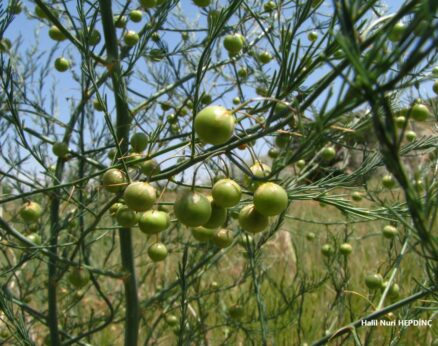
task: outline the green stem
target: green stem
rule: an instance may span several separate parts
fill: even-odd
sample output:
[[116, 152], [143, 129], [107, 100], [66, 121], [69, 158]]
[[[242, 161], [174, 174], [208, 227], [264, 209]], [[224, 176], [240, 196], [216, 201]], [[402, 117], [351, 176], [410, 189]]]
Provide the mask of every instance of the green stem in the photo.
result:
[[[120, 63], [116, 33], [113, 18], [113, 14], [110, 0], [101, 0], [99, 1], [106, 47], [109, 62], [114, 93], [117, 117], [116, 128], [116, 132], [117, 142], [120, 143], [120, 150], [122, 155], [128, 152], [129, 136], [129, 132], [131, 121], [127, 102], [126, 87], [122, 74]], [[125, 322], [125, 346], [135, 346], [138, 342], [139, 314], [139, 308], [137, 286], [137, 281], [135, 271], [131, 229], [127, 228], [122, 228], [119, 232], [122, 265], [124, 270], [128, 275], [124, 281], [125, 293], [125, 305], [126, 309]]]

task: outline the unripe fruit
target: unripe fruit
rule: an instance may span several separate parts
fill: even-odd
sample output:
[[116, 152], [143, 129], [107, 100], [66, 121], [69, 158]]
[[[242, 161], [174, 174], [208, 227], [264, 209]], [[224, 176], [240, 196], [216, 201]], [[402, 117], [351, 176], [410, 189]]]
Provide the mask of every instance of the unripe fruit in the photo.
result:
[[297, 168], [302, 169], [304, 168], [306, 164], [305, 160], [301, 160], [303, 159], [299, 160], [296, 163]]
[[242, 318], [244, 314], [244, 310], [242, 306], [238, 304], [236, 304], [228, 308], [228, 312], [230, 317], [235, 320], [238, 320]]
[[270, 62], [271, 61], [273, 57], [272, 56], [269, 52], [265, 51], [261, 52], [257, 55], [257, 57], [258, 61], [262, 64], [266, 64]]
[[116, 214], [119, 208], [120, 208], [125, 205], [122, 203], [117, 202], [113, 204], [112, 204], [109, 210], [109, 212], [112, 217], [116, 217]]
[[286, 191], [279, 185], [271, 182], [267, 182], [259, 186], [255, 192], [253, 197], [255, 207], [258, 212], [265, 216], [274, 216], [280, 214], [287, 209], [288, 203], [288, 196]]
[[140, 3], [142, 7], [146, 9], [150, 9], [156, 7], [157, 5], [157, 0], [140, 0]]
[[229, 179], [221, 179], [214, 184], [212, 188], [212, 196], [214, 201], [216, 205], [224, 208], [228, 208], [232, 207], [236, 205], [240, 202], [241, 194], [241, 189], [239, 185], [233, 180]]
[[140, 38], [138, 34], [134, 31], [130, 30], [131, 31], [127, 31], [124, 35], [124, 41], [127, 46], [130, 47], [134, 46], [138, 42]]
[[141, 22], [143, 14], [142, 11], [138, 10], [132, 10], [129, 14], [130, 20], [136, 23]]
[[52, 147], [52, 151], [56, 156], [60, 158], [64, 158], [68, 155], [69, 149], [66, 143], [62, 142], [55, 142]]
[[276, 9], [276, 5], [274, 1], [269, 1], [267, 2], [263, 5], [264, 11], [269, 12], [271, 12], [275, 10]]
[[185, 191], [178, 197], [174, 205], [174, 211], [175, 215], [180, 222], [185, 225], [191, 227], [195, 227], [202, 226], [209, 221], [212, 211], [210, 202], [207, 197], [199, 193], [190, 191]]
[[391, 189], [395, 186], [395, 182], [392, 176], [390, 175], [385, 175], [382, 179], [382, 183], [383, 187], [390, 189]]
[[117, 210], [116, 215], [116, 219], [119, 225], [123, 227], [132, 227], [136, 225], [138, 221], [138, 217], [137, 213], [126, 206], [122, 204]]
[[42, 240], [40, 235], [36, 233], [32, 233], [25, 237], [28, 239], [28, 240], [36, 245], [40, 245], [42, 244]]
[[197, 6], [203, 8], [209, 6], [211, 2], [211, 0], [193, 0], [193, 3]]
[[326, 257], [330, 257], [334, 252], [333, 247], [329, 244], [324, 244], [321, 248], [321, 253]]
[[411, 111], [411, 117], [415, 120], [421, 122], [425, 121], [431, 115], [428, 109], [424, 104], [416, 103], [412, 106]]
[[207, 228], [214, 229], [223, 226], [227, 218], [227, 209], [226, 209], [215, 204], [215, 203], [212, 198], [208, 199], [211, 200], [211, 214], [209, 220], [202, 226]]
[[80, 268], [73, 268], [69, 274], [68, 277], [69, 282], [75, 287], [75, 288], [80, 289], [87, 285], [90, 280], [90, 276], [89, 272], [84, 269]]
[[28, 202], [24, 204], [23, 204], [19, 211], [19, 215], [23, 220], [24, 221], [28, 223], [32, 223], [38, 221], [42, 214], [42, 209], [40, 205], [38, 203], [34, 202]]
[[141, 214], [138, 221], [138, 224], [141, 231], [146, 234], [156, 234], [165, 230], [169, 227], [170, 223], [170, 218], [169, 214], [163, 211], [154, 210], [150, 210]]
[[406, 118], [403, 116], [399, 116], [395, 118], [395, 123], [396, 127], [401, 128], [401, 129], [405, 127], [406, 122]]
[[[398, 284], [397, 283], [393, 283], [390, 287], [387, 294], [390, 299], [395, 299], [399, 298], [400, 294], [400, 288]], [[387, 285], [388, 285], [388, 281], [384, 281], [382, 285], [382, 290], [386, 289]]]
[[343, 243], [342, 245], [341, 243], [339, 250], [342, 255], [346, 256], [350, 255], [352, 251], [352, 247], [351, 244], [347, 243]]
[[224, 46], [225, 49], [231, 54], [238, 54], [242, 49], [245, 41], [243, 36], [240, 34], [233, 34], [231, 35], [226, 35], [223, 42]]
[[92, 46], [98, 45], [101, 40], [101, 35], [99, 31], [95, 29], [93, 29], [90, 33], [89, 31], [88, 42], [88, 43]]
[[102, 177], [102, 184], [105, 189], [110, 192], [115, 193], [122, 191], [125, 186], [127, 182], [125, 174], [120, 170], [113, 168], [105, 172]]
[[177, 326], [179, 322], [178, 318], [174, 315], [172, 315], [166, 314], [165, 319], [166, 323], [170, 326], [172, 327]]
[[326, 147], [322, 150], [321, 154], [321, 158], [325, 161], [329, 161], [333, 160], [336, 155], [336, 150], [332, 147]]
[[212, 96], [210, 94], [204, 93], [203, 93], [200, 98], [200, 102], [205, 105], [210, 104], [212, 101]]
[[234, 117], [226, 108], [219, 106], [208, 106], [199, 112], [196, 116], [194, 123], [195, 130], [199, 138], [203, 141], [210, 144], [217, 145], [226, 143], [232, 136], [234, 131], [235, 121]]
[[63, 41], [67, 38], [65, 36], [59, 28], [55, 25], [53, 25], [49, 30], [49, 34], [50, 38], [56, 41]]
[[404, 33], [406, 28], [404, 24], [401, 22], [399, 22], [395, 24], [390, 33], [388, 37], [390, 41], [395, 42], [396, 42], [400, 41], [403, 36]]
[[148, 137], [145, 133], [141, 132], [136, 132], [138, 133], [133, 134], [130, 139], [130, 144], [132, 148], [133, 151], [139, 153], [145, 150], [148, 144]]
[[238, 77], [242, 79], [244, 79], [248, 77], [248, 70], [246, 68], [242, 68], [237, 71], [237, 73]]
[[158, 163], [155, 159], [151, 159], [141, 163], [140, 166], [141, 171], [144, 175], [149, 176], [151, 176], [159, 173], [160, 171], [160, 167]]
[[255, 209], [254, 205], [250, 204], [242, 208], [239, 214], [239, 219], [238, 217], [240, 227], [244, 230], [250, 233], [258, 233], [262, 231], [268, 227], [269, 223], [269, 218], [261, 214]]
[[116, 15], [115, 17], [114, 15], [114, 23], [116, 28], [125, 28], [127, 23], [127, 17], [125, 16]]
[[278, 157], [280, 153], [279, 149], [275, 148], [270, 148], [268, 152], [268, 156], [273, 159], [277, 158]]
[[234, 105], [236, 105], [240, 104], [241, 101], [239, 97], [234, 97], [232, 101]]
[[407, 141], [412, 142], [416, 140], [417, 136], [416, 132], [409, 130], [410, 131], [406, 131], [405, 136]]
[[280, 148], [284, 148], [289, 144], [290, 140], [290, 135], [285, 133], [281, 133], [276, 136], [275, 137], [275, 144]]
[[220, 248], [225, 248], [231, 245], [233, 241], [233, 234], [230, 230], [224, 229], [220, 229], [213, 235], [212, 240], [214, 244]]
[[[255, 177], [260, 178], [268, 177], [271, 172], [271, 167], [263, 163], [258, 162], [249, 168], [251, 172]], [[249, 190], [254, 192], [257, 188], [257, 187], [264, 183], [262, 182], [264, 181], [257, 180], [253, 180], [252, 177], [244, 175], [244, 181], [245, 185], [247, 185]]]
[[383, 282], [383, 277], [380, 275], [382, 274], [368, 274], [365, 278], [365, 283], [367, 287], [371, 290], [379, 289], [382, 288]]
[[195, 239], [200, 242], [206, 242], [212, 239], [216, 232], [216, 230], [203, 227], [204, 226], [201, 226], [193, 228], [192, 227], [191, 232], [192, 234]]
[[309, 241], [313, 241], [315, 238], [315, 233], [311, 232], [308, 232], [306, 235], [306, 239]]
[[352, 193], [352, 199], [355, 201], [361, 201], [362, 199], [362, 194], [360, 192], [356, 191]]
[[150, 209], [153, 205], [157, 197], [155, 188], [149, 184], [145, 182], [138, 182], [140, 181], [129, 184], [125, 190], [123, 195], [126, 205], [130, 208], [135, 211], [145, 211]]
[[54, 63], [55, 69], [60, 72], [64, 72], [68, 70], [70, 67], [70, 61], [67, 59], [63, 57], [59, 57], [61, 58], [57, 58]]
[[157, 262], [162, 261], [167, 257], [168, 253], [167, 247], [164, 244], [160, 243], [156, 243], [151, 245], [148, 249], [148, 254], [152, 261]]
[[94, 109], [97, 111], [104, 111], [105, 109], [104, 103], [103, 105], [98, 99], [94, 99], [93, 104]]
[[309, 32], [307, 36], [309, 40], [309, 41], [313, 42], [317, 40], [318, 38], [318, 34], [314, 31], [310, 31], [312, 32]]
[[391, 239], [398, 235], [398, 231], [397, 228], [391, 225], [387, 225], [383, 228], [382, 232], [383, 236], [388, 239]]

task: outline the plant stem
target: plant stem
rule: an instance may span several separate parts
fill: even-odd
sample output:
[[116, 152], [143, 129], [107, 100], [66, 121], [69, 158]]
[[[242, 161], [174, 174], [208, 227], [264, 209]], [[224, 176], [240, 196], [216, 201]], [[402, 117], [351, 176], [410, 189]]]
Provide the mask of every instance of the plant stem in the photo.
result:
[[[128, 151], [129, 135], [131, 120], [127, 103], [126, 86], [122, 76], [115, 28], [113, 20], [113, 14], [110, 0], [101, 0], [99, 1], [106, 47], [108, 58], [108, 64], [111, 75], [114, 93], [117, 117], [116, 128], [116, 132], [117, 142], [120, 146], [121, 155], [125, 155]], [[124, 281], [125, 291], [125, 305], [126, 309], [125, 322], [125, 336], [124, 341], [126, 346], [135, 346], [138, 342], [139, 314], [139, 309], [137, 287], [132, 242], [131, 228], [121, 228], [119, 232], [122, 266], [127, 275]]]

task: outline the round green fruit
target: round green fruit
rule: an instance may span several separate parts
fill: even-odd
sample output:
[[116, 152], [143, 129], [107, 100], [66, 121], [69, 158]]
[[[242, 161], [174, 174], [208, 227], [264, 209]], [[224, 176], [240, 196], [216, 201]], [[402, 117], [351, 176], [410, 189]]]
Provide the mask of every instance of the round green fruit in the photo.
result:
[[99, 99], [94, 99], [93, 104], [94, 109], [97, 111], [104, 111], [105, 109], [105, 105], [98, 100]]
[[390, 189], [394, 188], [395, 184], [395, 181], [391, 175], [385, 175], [382, 179], [382, 183], [383, 187]]
[[156, 7], [157, 5], [157, 0], [140, 0], [140, 3], [142, 7], [146, 9], [150, 9]]
[[280, 154], [280, 152], [278, 148], [270, 148], [268, 152], [268, 156], [273, 159], [277, 158]]
[[165, 319], [166, 323], [170, 326], [173, 327], [178, 325], [179, 324], [179, 320], [176, 315], [166, 314]]
[[382, 288], [383, 284], [383, 278], [381, 274], [368, 274], [365, 278], [365, 283], [367, 287], [371, 290], [379, 289]]
[[416, 132], [409, 130], [410, 131], [406, 131], [405, 136], [407, 141], [412, 142], [416, 140], [417, 136]]
[[42, 240], [40, 235], [36, 233], [32, 233], [26, 236], [27, 240], [28, 240], [36, 245], [40, 245], [42, 244]]
[[207, 228], [214, 229], [223, 226], [227, 218], [227, 209], [216, 205], [212, 198], [208, 199], [211, 200], [211, 215], [208, 221], [202, 226]]
[[117, 210], [115, 215], [117, 221], [120, 226], [125, 227], [132, 227], [136, 225], [138, 221], [138, 217], [137, 213], [129, 208], [125, 205], [121, 205]]
[[391, 225], [387, 225], [382, 229], [382, 233], [385, 238], [390, 239], [391, 239], [397, 236], [398, 235], [398, 231], [397, 228]]
[[325, 161], [329, 161], [333, 160], [336, 155], [336, 150], [332, 147], [326, 147], [322, 150], [321, 154], [321, 158]]
[[242, 306], [238, 304], [236, 304], [228, 308], [228, 312], [230, 317], [235, 320], [237, 320], [241, 319], [244, 315], [244, 310]]
[[240, 68], [237, 72], [238, 77], [242, 79], [246, 79], [247, 78], [249, 73], [247, 69], [245, 68]]
[[254, 205], [250, 204], [242, 208], [239, 214], [238, 220], [241, 228], [246, 231], [250, 233], [258, 233], [264, 230], [268, 227], [269, 223], [269, 218], [260, 213], [255, 209]]
[[87, 285], [90, 280], [90, 276], [89, 272], [84, 269], [80, 268], [73, 268], [70, 272], [68, 276], [68, 280], [75, 288], [80, 289]]
[[216, 230], [215, 229], [211, 229], [200, 226], [198, 227], [192, 228], [191, 231], [192, 234], [195, 239], [200, 242], [206, 242], [212, 239], [216, 232]]
[[421, 122], [426, 121], [429, 116], [431, 115], [426, 105], [419, 103], [415, 103], [411, 109], [411, 117], [415, 120]]
[[399, 23], [396, 23], [390, 32], [389, 37], [388, 35], [389, 40], [393, 42], [397, 42], [401, 40], [405, 31], [406, 27], [402, 22], [397, 22]]
[[165, 230], [169, 227], [170, 223], [170, 218], [169, 214], [163, 211], [153, 210], [149, 210], [140, 215], [138, 222], [139, 227], [142, 232], [149, 235], [156, 234]]
[[195, 130], [199, 138], [203, 141], [209, 144], [218, 145], [226, 143], [232, 136], [234, 131], [235, 121], [234, 116], [225, 108], [221, 106], [208, 106], [199, 112], [195, 118], [194, 125]]
[[241, 196], [241, 189], [239, 185], [233, 180], [229, 179], [221, 179], [214, 184], [212, 188], [212, 196], [214, 201], [216, 205], [224, 208], [228, 208], [232, 207], [236, 205], [240, 202]]
[[152, 159], [145, 161], [140, 164], [141, 171], [144, 175], [148, 176], [152, 176], [159, 173], [160, 171], [160, 167], [158, 163], [155, 159]]
[[94, 29], [90, 31], [89, 32], [88, 39], [88, 43], [93, 46], [95, 46], [100, 43], [101, 39], [101, 35], [99, 31], [95, 29]]
[[66, 143], [62, 142], [55, 142], [52, 147], [52, 151], [54, 154], [55, 155], [60, 158], [64, 158], [67, 157], [69, 150], [68, 146]]
[[231, 35], [226, 35], [223, 42], [224, 46], [225, 49], [230, 53], [235, 54], [239, 53], [242, 49], [245, 41], [244, 37], [240, 34], [229, 34]]
[[225, 248], [231, 245], [233, 241], [233, 234], [230, 230], [224, 229], [220, 229], [213, 235], [212, 239], [213, 243], [220, 248]]
[[[269, 176], [271, 172], [271, 167], [263, 163], [258, 162], [249, 168], [251, 172], [255, 177], [259, 178], [263, 178]], [[254, 191], [256, 190], [258, 186], [260, 186], [263, 182], [259, 180], [254, 180], [249, 176], [244, 175], [244, 184], [248, 186], [249, 190]]]
[[334, 251], [333, 247], [329, 244], [324, 244], [321, 248], [321, 253], [326, 257], [331, 257], [329, 256], [333, 255]]
[[127, 206], [131, 209], [135, 211], [146, 211], [150, 209], [153, 205], [157, 197], [156, 191], [154, 187], [147, 183], [138, 181], [129, 184], [124, 192], [123, 197]]
[[112, 204], [109, 210], [109, 212], [112, 217], [116, 217], [117, 212], [119, 208], [120, 208], [125, 205], [122, 203], [117, 202]]
[[363, 198], [361, 193], [357, 191], [356, 191], [352, 193], [352, 196], [351, 196], [354, 201], [361, 201], [362, 199]]
[[193, 3], [197, 6], [203, 8], [204, 8], [210, 5], [211, 1], [212, 0], [193, 0]]
[[103, 174], [102, 180], [102, 184], [105, 189], [110, 192], [115, 193], [122, 191], [125, 186], [127, 182], [126, 178], [125, 173], [120, 170], [113, 168], [108, 170]]
[[234, 97], [232, 101], [234, 105], [236, 105], [240, 104], [241, 101], [239, 97]]
[[399, 116], [395, 118], [395, 124], [397, 128], [401, 128], [401, 129], [405, 127], [406, 123], [406, 118], [403, 116]]
[[301, 160], [303, 159], [299, 160], [296, 163], [297, 168], [302, 169], [304, 168], [306, 164], [305, 160]]
[[138, 34], [134, 31], [130, 30], [125, 33], [123, 38], [125, 43], [128, 47], [131, 47], [138, 43], [138, 42], [140, 38]]
[[143, 15], [142, 11], [138, 10], [133, 10], [129, 13], [129, 17], [131, 21], [136, 23], [141, 22]]
[[277, 147], [281, 148], [285, 148], [289, 143], [291, 138], [289, 134], [283, 133], [281, 133], [276, 136], [275, 137], [275, 143]]
[[352, 247], [351, 244], [347, 243], [343, 243], [342, 245], [341, 243], [339, 250], [342, 255], [346, 256], [350, 255], [352, 251]]
[[257, 55], [257, 57], [258, 61], [262, 64], [266, 64], [270, 62], [273, 58], [271, 54], [269, 52], [265, 51], [261, 52]]
[[148, 144], [148, 137], [145, 133], [141, 132], [137, 132], [132, 135], [130, 139], [130, 144], [133, 151], [139, 153], [145, 150]]
[[318, 39], [318, 35], [317, 32], [313, 31], [312, 31], [310, 32], [309, 32], [307, 36], [309, 41], [314, 42]]
[[174, 212], [177, 219], [183, 224], [190, 227], [195, 227], [202, 226], [208, 222], [212, 213], [211, 203], [207, 197], [199, 193], [191, 191], [185, 191], [178, 197], [174, 205]]
[[288, 203], [288, 196], [286, 191], [280, 185], [270, 182], [268, 182], [263, 184], [258, 187], [254, 194], [254, 205], [256, 210], [260, 213], [265, 216], [274, 216], [280, 214], [287, 209]]
[[167, 247], [162, 243], [153, 243], [148, 249], [148, 254], [152, 261], [157, 262], [162, 261], [167, 257], [168, 253]]
[[41, 207], [38, 203], [30, 201], [23, 204], [19, 211], [19, 214], [23, 221], [27, 222], [25, 223], [30, 223], [37, 222], [38, 220], [41, 216], [43, 211]]
[[55, 69], [60, 72], [64, 72], [68, 70], [69, 69], [71, 65], [69, 60], [63, 57], [59, 57], [61, 58], [57, 58], [54, 63]]
[[308, 232], [306, 235], [306, 239], [309, 241], [313, 241], [315, 238], [315, 233], [311, 232]]
[[50, 38], [55, 41], [63, 41], [67, 38], [65, 36], [59, 28], [55, 25], [51, 26], [48, 33]]
[[125, 28], [128, 20], [126, 16], [123, 16], [118, 15], [114, 16], [114, 23], [116, 28]]
[[[390, 287], [387, 294], [390, 299], [396, 299], [400, 297], [400, 288], [398, 284], [397, 283], [393, 283]], [[382, 285], [382, 290], [386, 289], [388, 283], [386, 280]]]
[[274, 1], [269, 1], [265, 3], [264, 3], [263, 7], [265, 12], [269, 12], [268, 13], [272, 12], [276, 9], [276, 5]]

